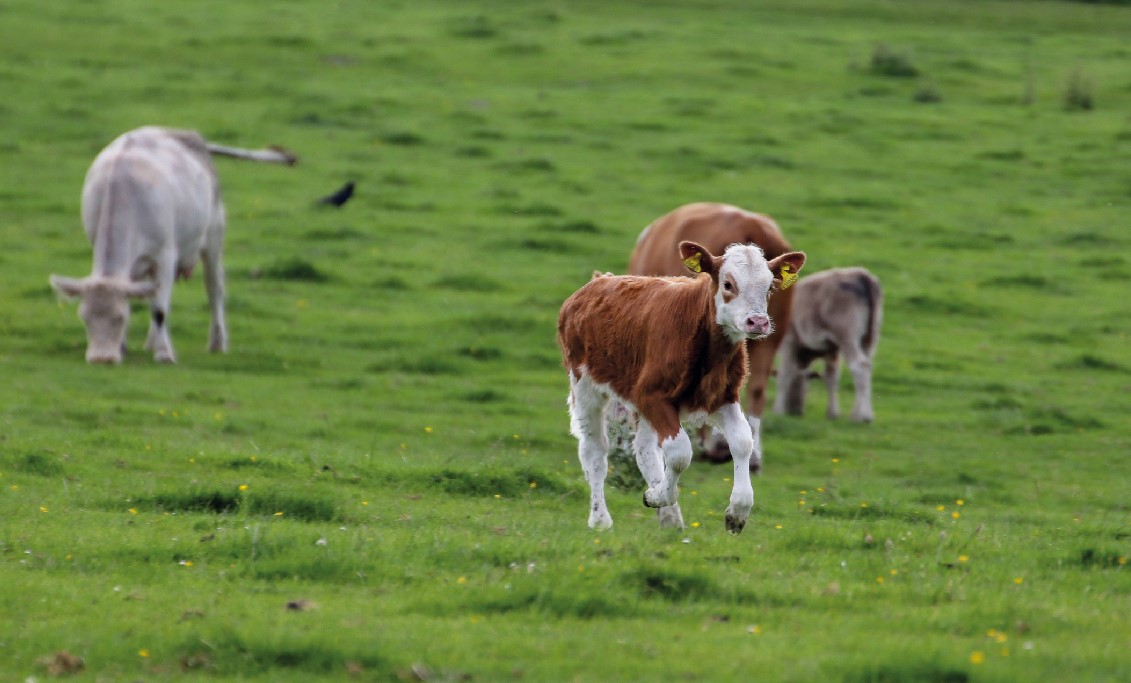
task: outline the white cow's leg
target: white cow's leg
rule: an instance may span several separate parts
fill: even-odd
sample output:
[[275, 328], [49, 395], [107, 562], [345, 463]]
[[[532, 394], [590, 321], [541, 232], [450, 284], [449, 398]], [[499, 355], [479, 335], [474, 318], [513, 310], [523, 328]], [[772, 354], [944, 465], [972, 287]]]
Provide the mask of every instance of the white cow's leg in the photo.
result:
[[161, 254], [158, 260], [154, 275], [157, 286], [150, 303], [151, 318], [145, 348], [152, 351], [157, 362], [176, 363], [176, 358], [168, 331], [168, 319], [170, 311], [172, 289], [175, 277], [175, 255], [171, 252]]
[[225, 317], [225, 273], [222, 260], [222, 246], [225, 227], [225, 214], [221, 205], [216, 221], [210, 229], [202, 255], [205, 285], [210, 308], [211, 318], [208, 349], [213, 352], [227, 352], [228, 342]]
[[865, 352], [857, 346], [853, 345], [844, 347], [844, 359], [853, 377], [854, 387], [854, 402], [850, 419], [859, 422], [871, 422], [874, 417], [872, 403], [872, 391], [871, 386], [872, 364], [871, 360]]
[[608, 442], [605, 418], [605, 410], [608, 399], [594, 387], [592, 382], [586, 377], [576, 380], [570, 375], [571, 390], [569, 400], [572, 433], [579, 440], [578, 453], [580, 462], [591, 491], [588, 522], [589, 527], [595, 529], [609, 529], [613, 523], [605, 501], [604, 485], [608, 469]]
[[840, 414], [838, 393], [840, 376], [840, 368], [838, 352], [835, 350], [824, 356], [824, 367], [823, 378], [826, 388], [828, 397], [827, 412], [827, 417], [831, 419], [837, 418]]
[[738, 403], [734, 403], [723, 407], [718, 413], [717, 418], [727, 439], [733, 459], [733, 487], [725, 519], [726, 529], [733, 534], [738, 534], [743, 530], [753, 505], [754, 497], [749, 468], [750, 459], [754, 448], [754, 442], [750, 426]]

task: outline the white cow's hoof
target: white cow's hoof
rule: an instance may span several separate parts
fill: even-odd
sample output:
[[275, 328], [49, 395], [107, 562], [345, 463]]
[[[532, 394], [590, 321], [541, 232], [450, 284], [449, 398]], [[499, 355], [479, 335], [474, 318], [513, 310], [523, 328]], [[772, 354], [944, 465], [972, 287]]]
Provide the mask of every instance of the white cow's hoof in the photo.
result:
[[599, 513], [595, 512], [590, 515], [588, 522], [589, 528], [600, 531], [609, 530], [613, 525], [613, 521], [607, 511], [603, 511]]
[[682, 529], [685, 527], [679, 506], [677, 505], [659, 508], [657, 511], [657, 517], [661, 528], [666, 529]]
[[663, 487], [656, 489], [650, 488], [645, 491], [643, 497], [643, 503], [646, 507], [657, 508], [661, 508], [670, 506], [676, 503], [674, 496], [670, 498], [663, 495], [665, 492]]

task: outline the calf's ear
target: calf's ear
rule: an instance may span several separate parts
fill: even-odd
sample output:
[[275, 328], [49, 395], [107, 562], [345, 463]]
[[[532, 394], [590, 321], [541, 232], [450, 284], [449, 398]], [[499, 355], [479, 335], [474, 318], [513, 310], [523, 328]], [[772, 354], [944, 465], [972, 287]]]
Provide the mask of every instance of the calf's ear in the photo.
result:
[[55, 275], [53, 274], [49, 279], [52, 288], [61, 296], [67, 299], [72, 299], [81, 298], [83, 292], [85, 288], [85, 280]]
[[806, 260], [805, 252], [789, 252], [773, 259], [767, 264], [774, 278], [774, 284], [780, 289], [785, 289], [791, 286], [797, 279], [798, 275]]
[[716, 278], [722, 259], [713, 255], [704, 247], [694, 242], [688, 241], [682, 241], [679, 245], [680, 256], [684, 264], [691, 272], [696, 273], [704, 272]]
[[127, 285], [125, 292], [128, 298], [147, 298], [152, 296], [157, 290], [157, 283], [153, 280], [143, 280], [145, 281], [131, 282]]

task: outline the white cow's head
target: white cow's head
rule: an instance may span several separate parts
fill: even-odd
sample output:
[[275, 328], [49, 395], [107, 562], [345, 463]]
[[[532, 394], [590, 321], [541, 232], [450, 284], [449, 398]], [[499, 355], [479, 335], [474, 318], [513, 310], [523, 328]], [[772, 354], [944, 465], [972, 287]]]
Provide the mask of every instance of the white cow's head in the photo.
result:
[[130, 311], [129, 298], [148, 298], [156, 291], [156, 283], [152, 281], [133, 282], [120, 278], [108, 278], [92, 276], [81, 279], [76, 279], [52, 275], [50, 281], [53, 288], [64, 297], [81, 299], [78, 311], [79, 316], [83, 321], [87, 331], [88, 341], [86, 360], [90, 363], [120, 363]]
[[686, 266], [694, 272], [708, 273], [713, 282], [716, 311], [716, 322], [732, 342], [763, 338], [773, 333], [773, 324], [768, 314], [768, 298], [772, 289], [789, 287], [806, 261], [804, 252], [789, 252], [767, 262], [761, 249], [753, 244], [731, 244], [721, 257], [713, 255], [701, 245], [685, 240], [678, 245]]

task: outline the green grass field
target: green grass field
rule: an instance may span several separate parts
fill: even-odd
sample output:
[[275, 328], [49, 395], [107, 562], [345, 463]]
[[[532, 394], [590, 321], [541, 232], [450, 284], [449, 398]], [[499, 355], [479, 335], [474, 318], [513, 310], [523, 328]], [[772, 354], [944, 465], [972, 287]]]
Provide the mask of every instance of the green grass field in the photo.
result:
[[[1131, 465], [1128, 212], [1131, 207], [1131, 8], [1075, 2], [823, 0], [652, 2], [141, 2], [134, 0], [40, 3], [0, 1], [0, 679], [308, 681], [322, 679], [461, 681], [1125, 681], [1131, 679]], [[877, 423], [827, 422], [816, 385], [805, 418], [766, 417], [754, 515], [738, 538], [723, 531], [729, 469], [696, 462], [681, 480], [686, 531], [661, 531], [635, 489], [609, 491], [615, 528], [601, 535], [586, 528], [587, 491], [568, 429], [567, 384], [553, 336], [558, 306], [597, 269], [622, 271], [639, 230], [680, 203], [724, 200], [775, 216], [812, 270], [862, 264], [884, 281], [888, 303], [875, 380]], [[115, 369], [84, 364], [85, 333], [72, 304], [57, 302], [47, 275], [88, 275], [91, 255], [78, 218], [82, 177], [97, 152], [119, 133], [147, 123], [195, 128], [214, 141], [251, 147], [279, 143], [302, 157], [295, 169], [218, 160], [228, 211], [229, 355], [206, 353], [208, 314], [201, 278], [176, 286], [169, 320], [180, 364], [159, 367], [141, 349], [147, 316], [133, 316], [128, 360]], [[359, 192], [341, 211], [314, 209], [313, 201], [355, 178]]]

